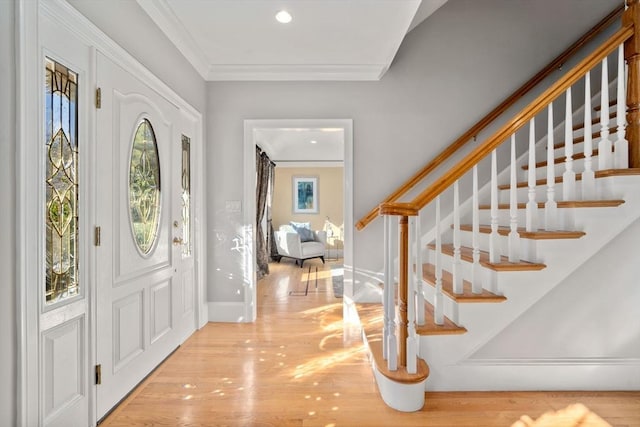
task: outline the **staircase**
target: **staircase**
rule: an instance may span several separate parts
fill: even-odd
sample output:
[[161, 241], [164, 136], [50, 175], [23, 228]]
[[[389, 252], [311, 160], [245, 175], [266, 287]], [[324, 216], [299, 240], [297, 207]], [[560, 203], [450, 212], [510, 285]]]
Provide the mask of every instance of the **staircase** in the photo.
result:
[[[640, 4], [633, 0], [623, 19], [623, 28], [413, 200], [401, 202], [399, 196], [382, 203], [378, 212], [385, 220], [385, 283], [381, 286], [382, 304], [357, 304], [357, 309], [377, 382], [384, 401], [395, 410], [414, 411], [423, 407], [425, 390], [637, 389], [640, 385], [640, 357], [626, 341], [639, 339], [637, 318], [624, 335], [595, 334], [602, 341], [590, 346], [587, 330], [592, 321], [625, 320], [623, 313], [608, 313], [603, 301], [624, 295], [639, 296], [615, 281], [615, 259], [634, 245], [633, 240], [640, 232], [640, 159], [636, 159], [638, 140], [637, 108], [640, 103], [640, 85], [633, 82], [637, 59], [629, 57], [629, 84], [625, 78], [623, 45], [637, 39], [631, 15], [640, 17]], [[609, 62], [618, 66], [615, 76], [609, 79]], [[580, 100], [573, 100], [572, 92], [582, 95]], [[600, 83], [591, 82], [591, 75], [598, 76]], [[435, 224], [422, 233], [423, 224]]]

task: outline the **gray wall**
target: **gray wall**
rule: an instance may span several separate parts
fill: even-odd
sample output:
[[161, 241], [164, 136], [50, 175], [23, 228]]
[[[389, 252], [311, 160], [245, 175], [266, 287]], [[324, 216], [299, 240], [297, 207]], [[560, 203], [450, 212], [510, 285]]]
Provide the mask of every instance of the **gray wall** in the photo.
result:
[[69, 3], [158, 77], [194, 107], [203, 114], [206, 108], [205, 84], [203, 79], [183, 56], [180, 52], [159, 29], [151, 19], [138, 5], [136, 1], [130, 0], [111, 0], [107, 1], [87, 0], [68, 0]]
[[3, 81], [0, 85], [0, 199], [4, 208], [0, 210], [0, 223], [5, 231], [0, 239], [0, 270], [2, 274], [0, 285], [0, 355], [0, 425], [15, 425], [16, 415], [16, 343], [16, 311], [15, 226], [15, 208], [16, 204], [15, 193], [15, 149], [16, 143], [15, 110], [15, 80], [14, 25], [13, 21], [15, 4], [13, 0], [1, 0], [0, 5], [0, 73]]
[[[354, 122], [354, 215], [356, 221], [457, 137], [619, 4], [619, 0], [450, 0], [433, 15], [408, 34], [391, 68], [380, 82], [209, 82], [207, 93], [209, 105], [207, 117], [208, 137], [208, 240], [209, 302], [240, 302], [243, 297], [242, 270], [242, 255], [231, 250], [234, 237], [242, 234], [242, 214], [229, 214], [224, 211], [225, 200], [242, 200], [243, 119], [352, 118]], [[377, 220], [364, 231], [354, 233], [354, 264], [358, 272], [379, 271], [381, 264], [382, 224]], [[379, 280], [356, 274], [360, 293], [367, 285]]]

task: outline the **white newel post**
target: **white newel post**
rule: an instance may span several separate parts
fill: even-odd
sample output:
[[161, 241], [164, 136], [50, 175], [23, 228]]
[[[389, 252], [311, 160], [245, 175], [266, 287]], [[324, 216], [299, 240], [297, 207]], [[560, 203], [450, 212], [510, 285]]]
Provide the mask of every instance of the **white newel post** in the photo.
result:
[[[555, 200], [555, 177], [554, 168], [546, 168], [547, 199], [545, 205], [545, 229], [548, 231], [553, 231], [557, 229], [557, 203]], [[550, 103], [548, 107], [548, 119], [547, 142], [547, 164], [554, 163], [554, 135], [553, 112], [553, 103]]]
[[625, 136], [626, 118], [626, 85], [625, 87], [626, 79], [624, 53], [624, 46], [620, 45], [618, 52], [617, 88], [616, 123], [617, 127], [616, 140], [614, 147], [614, 167], [617, 169], [627, 169], [629, 166], [629, 144]]
[[585, 76], [585, 94], [584, 117], [584, 153], [585, 157], [584, 164], [584, 170], [582, 173], [582, 200], [591, 200], [595, 199], [595, 175], [592, 164], [593, 145], [592, 140], [592, 122], [591, 87], [590, 71], [588, 71]]
[[517, 182], [516, 146], [515, 138], [515, 134], [511, 134], [511, 141], [510, 172], [510, 208], [509, 212], [510, 220], [510, 231], [508, 237], [509, 262], [520, 262], [520, 242], [518, 229]]
[[608, 63], [608, 59], [605, 57], [602, 62], [601, 97], [600, 123], [601, 127], [601, 139], [598, 146], [598, 169], [601, 170], [611, 169], [613, 167], [612, 150], [612, 143], [609, 138], [609, 122], [610, 118], [609, 114]]

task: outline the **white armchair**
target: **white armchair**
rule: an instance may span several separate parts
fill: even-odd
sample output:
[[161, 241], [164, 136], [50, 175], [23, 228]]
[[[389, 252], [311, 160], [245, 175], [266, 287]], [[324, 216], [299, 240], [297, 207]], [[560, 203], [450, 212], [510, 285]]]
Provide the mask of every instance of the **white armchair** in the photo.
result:
[[326, 244], [326, 232], [322, 231], [310, 231], [309, 233], [313, 240], [303, 241], [300, 234], [290, 225], [281, 225], [279, 230], [274, 232], [278, 255], [278, 263], [283, 256], [296, 260], [296, 264], [300, 263], [300, 267], [302, 268], [304, 260], [315, 258], [320, 258], [324, 264], [324, 259]]

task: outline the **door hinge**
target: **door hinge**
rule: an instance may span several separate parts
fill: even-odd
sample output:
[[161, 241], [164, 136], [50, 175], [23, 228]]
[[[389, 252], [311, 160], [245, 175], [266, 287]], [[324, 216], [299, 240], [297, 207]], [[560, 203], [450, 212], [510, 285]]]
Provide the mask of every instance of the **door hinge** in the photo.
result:
[[101, 364], [97, 364], [95, 367], [95, 384], [100, 386], [102, 377], [101, 376]]
[[97, 88], [96, 91], [96, 96], [95, 101], [96, 109], [100, 109], [101, 107], [101, 88]]
[[101, 244], [101, 228], [100, 226], [96, 226], [94, 230], [94, 245], [96, 246], [100, 246]]

